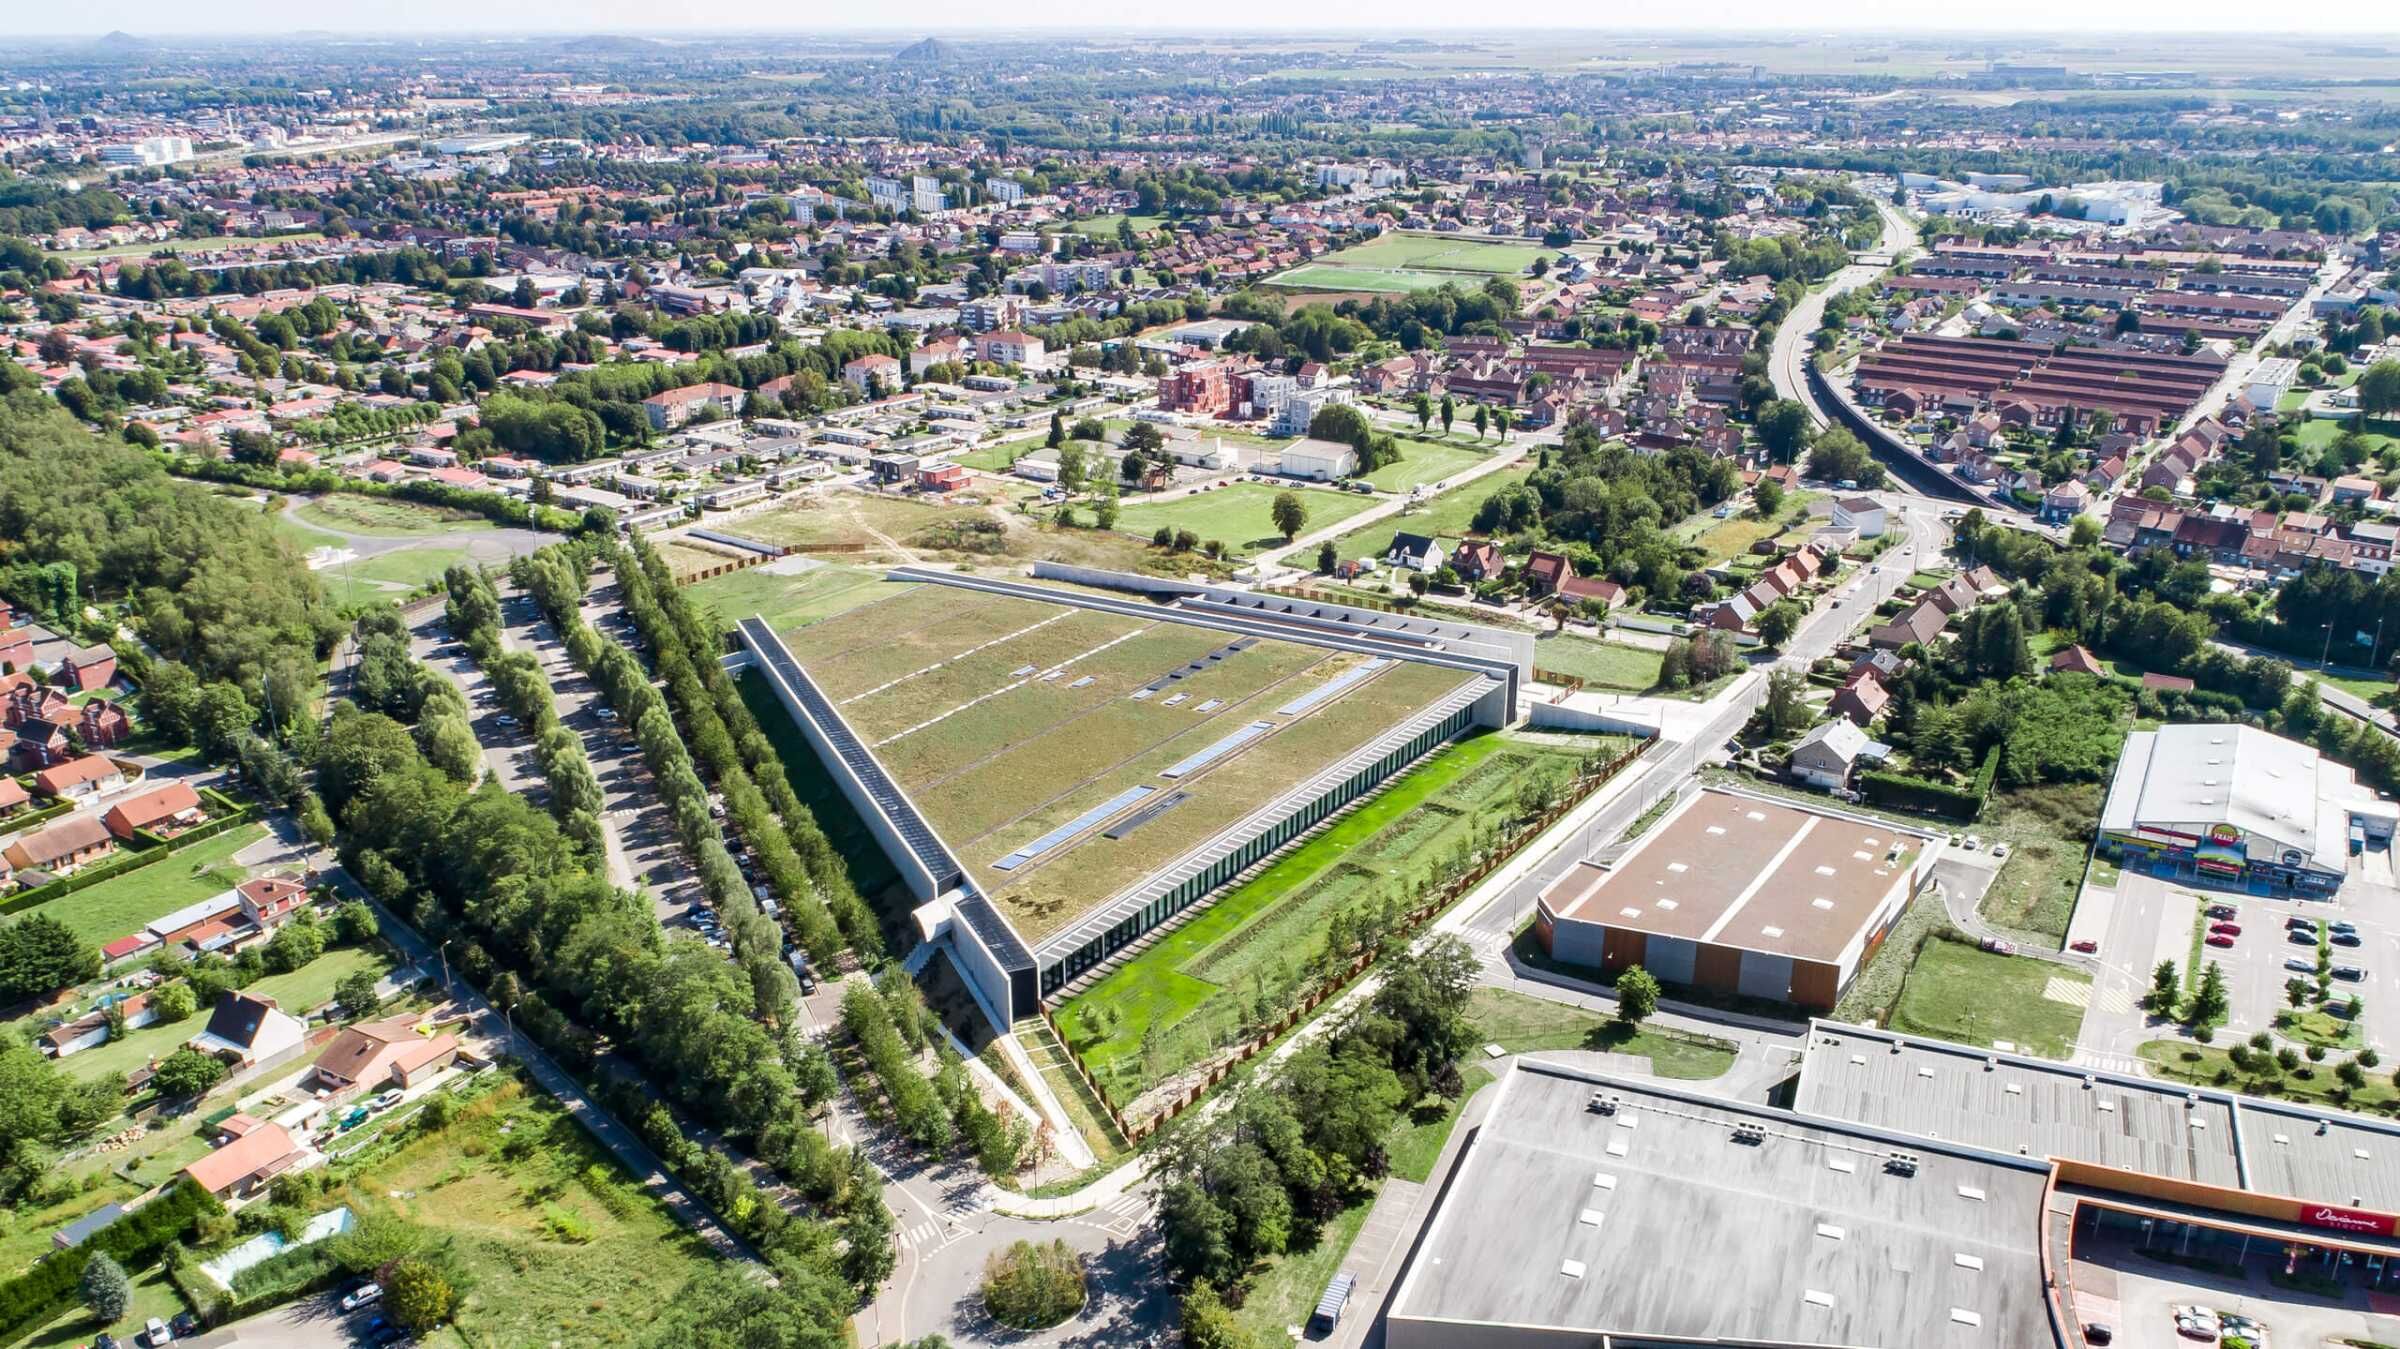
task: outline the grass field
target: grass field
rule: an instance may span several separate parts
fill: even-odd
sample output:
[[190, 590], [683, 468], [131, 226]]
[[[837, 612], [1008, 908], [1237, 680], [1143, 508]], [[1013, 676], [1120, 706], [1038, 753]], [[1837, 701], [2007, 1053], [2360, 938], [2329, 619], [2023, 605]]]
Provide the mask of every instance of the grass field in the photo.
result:
[[1455, 541], [1468, 532], [1479, 506], [1496, 491], [1523, 482], [1530, 471], [1530, 464], [1520, 464], [1488, 474], [1470, 483], [1445, 491], [1417, 507], [1388, 516], [1339, 536], [1335, 541], [1339, 556], [1346, 559], [1371, 558], [1380, 560], [1389, 549], [1393, 536], [1404, 531]]
[[399, 537], [408, 537], [485, 528], [488, 522], [469, 513], [398, 499], [334, 493], [298, 504], [288, 512], [297, 522], [346, 534]]
[[1578, 751], [1502, 734], [1485, 734], [1441, 750], [1365, 804], [1273, 862], [1059, 1010], [1060, 1026], [1089, 1068], [1120, 1105], [1231, 1037], [1259, 999], [1293, 978], [1322, 947], [1325, 924], [1336, 911], [1412, 896], [1427, 864], [1511, 816], [1517, 784], [1540, 772], [1566, 774], [1583, 755], [1622, 747], [1599, 739]]
[[1761, 540], [1782, 538], [1788, 545], [1795, 545], [1816, 529], [1808, 511], [1810, 503], [1822, 497], [1823, 493], [1792, 493], [1775, 517], [1762, 520], [1747, 509], [1721, 521], [1706, 512], [1679, 525], [1674, 535], [1696, 545], [1707, 555], [1703, 565], [1714, 565], [1748, 555], [1752, 546]]
[[2158, 1076], [2190, 1084], [2234, 1089], [2253, 1095], [2284, 1098], [2320, 1105], [2330, 1105], [2357, 1112], [2389, 1115], [2400, 1109], [2400, 1096], [2388, 1071], [2369, 1071], [2363, 1088], [2354, 1093], [2342, 1087], [2334, 1071], [2337, 1060], [2330, 1057], [2322, 1064], [2303, 1064], [2301, 1070], [2285, 1075], [2268, 1059], [2268, 1071], [2247, 1073], [2233, 1069], [2227, 1047], [2198, 1045], [2178, 1038], [2145, 1042], [2138, 1051]]
[[2021, 788], [1994, 795], [1976, 832], [1988, 840], [2006, 840], [2012, 850], [1979, 907], [1988, 922], [2013, 932], [2037, 935], [2055, 947], [2062, 942], [2080, 887], [2088, 851], [2086, 836], [2096, 826], [2102, 791], [2095, 783]]
[[1890, 1028], [1978, 1047], [2008, 1041], [2019, 1051], [2062, 1060], [2068, 1055], [2081, 1022], [2091, 984], [2089, 975], [2027, 957], [1992, 954], [1957, 941], [1929, 940], [1903, 985]]
[[1405, 291], [1433, 288], [1449, 282], [1472, 288], [1488, 276], [1520, 276], [1536, 260], [1552, 252], [1540, 245], [1516, 241], [1480, 240], [1470, 236], [1391, 233], [1276, 275], [1268, 284], [1291, 288], [1325, 290]]
[[1570, 633], [1552, 632], [1536, 636], [1534, 663], [1537, 670], [1581, 677], [1592, 686], [1643, 693], [1657, 685], [1663, 662], [1663, 652], [1609, 641], [1597, 641]]
[[885, 597], [893, 588], [882, 580], [882, 572], [837, 563], [806, 561], [793, 571], [769, 570], [790, 564], [780, 563], [730, 573], [694, 584], [689, 590], [690, 597], [714, 609], [727, 623], [760, 614], [778, 631], [791, 631]]
[[1470, 1061], [1461, 1068], [1463, 1088], [1457, 1100], [1446, 1103], [1446, 1107], [1428, 1116], [1405, 1118], [1396, 1125], [1386, 1146], [1392, 1176], [1419, 1183], [1427, 1182], [1461, 1113], [1479, 1090], [1497, 1080], [1489, 1070]]
[[58, 256], [76, 262], [110, 258], [144, 258], [161, 253], [177, 254], [235, 248], [264, 253], [275, 245], [320, 241], [324, 237], [321, 232], [311, 231], [277, 235], [270, 238], [219, 235], [112, 246], [106, 248], [68, 251]]
[[1114, 240], [1118, 237], [1120, 225], [1129, 221], [1137, 235], [1160, 227], [1164, 220], [1164, 216], [1121, 213], [1109, 213], [1073, 222], [1069, 227], [1075, 233], [1105, 240]]
[[435, 546], [409, 547], [319, 569], [316, 573], [337, 605], [395, 602], [425, 585], [439, 581], [450, 566], [472, 562], [472, 555], [465, 549]]
[[1395, 437], [1402, 458], [1364, 476], [1366, 481], [1382, 491], [1403, 492], [1448, 478], [1471, 468], [1488, 457], [1487, 453], [1462, 446], [1432, 442], [1409, 437]]
[[772, 509], [744, 516], [737, 528], [745, 537], [801, 549], [828, 544], [857, 545], [888, 555], [929, 529], [987, 516], [980, 507], [947, 505], [857, 492], [840, 492], [824, 494], [793, 494]]
[[[2320, 419], [2311, 419], [2300, 422], [2294, 429], [2294, 435], [2301, 445], [2312, 451], [2320, 450], [2335, 443], [2351, 423]], [[2366, 430], [2361, 433], [2370, 456], [2378, 454], [2387, 448], [2400, 444], [2400, 439], [2380, 431]]]
[[1573, 1050], [1605, 1051], [1648, 1058], [1657, 1077], [1702, 1081], [1721, 1076], [1732, 1067], [1738, 1048], [1730, 1042], [1660, 1027], [1628, 1028], [1610, 1016], [1500, 988], [1478, 987], [1472, 994], [1468, 1012], [1479, 1043], [1496, 1044], [1509, 1053]]
[[133, 932], [157, 918], [229, 888], [246, 878], [246, 873], [230, 861], [235, 853], [266, 836], [264, 824], [247, 824], [209, 838], [152, 863], [43, 904], [33, 911], [52, 914], [84, 939], [103, 944]]
[[447, 1127], [432, 1133], [413, 1132], [387, 1153], [379, 1143], [332, 1197], [362, 1216], [393, 1212], [428, 1229], [465, 1276], [466, 1289], [453, 1327], [426, 1341], [430, 1345], [630, 1344], [644, 1339], [655, 1316], [711, 1261], [710, 1253], [627, 1175], [550, 1096], [506, 1080], [462, 1106]]
[[1318, 488], [1286, 487], [1247, 481], [1163, 500], [1134, 500], [1123, 505], [1116, 527], [1117, 532], [1148, 540], [1159, 527], [1191, 530], [1201, 541], [1222, 541], [1233, 555], [1243, 556], [1283, 544], [1271, 521], [1271, 504], [1283, 491], [1295, 492], [1307, 510], [1307, 521], [1300, 533], [1311, 533], [1354, 516], [1376, 505], [1373, 497]]

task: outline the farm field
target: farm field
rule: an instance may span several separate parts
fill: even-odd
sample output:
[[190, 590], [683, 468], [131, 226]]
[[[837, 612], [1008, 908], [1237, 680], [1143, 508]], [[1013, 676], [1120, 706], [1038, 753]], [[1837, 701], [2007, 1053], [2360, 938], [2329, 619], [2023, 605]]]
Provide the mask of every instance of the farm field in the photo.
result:
[[[920, 584], [810, 627], [792, 640], [795, 654], [1022, 934], [1035, 941], [1463, 683], [1455, 670], [1404, 662], [1368, 667], [1360, 657], [1293, 643], [1259, 640], [1237, 648], [1218, 630]], [[1186, 795], [1163, 817], [1116, 840], [1091, 834], [1012, 861], [1016, 850], [1138, 787], [1165, 789], [1164, 771], [1262, 720], [1272, 728], [1262, 742], [1236, 749], [1171, 784]], [[1337, 695], [1297, 713], [1279, 713], [1300, 695], [1350, 670], [1371, 671]]]
[[1500, 489], [1524, 481], [1531, 471], [1530, 465], [1522, 464], [1492, 472], [1472, 482], [1439, 494], [1418, 507], [1383, 518], [1338, 537], [1334, 542], [1339, 556], [1346, 559], [1367, 558], [1382, 559], [1396, 534], [1405, 531], [1454, 541], [1467, 533], [1482, 502]]
[[1453, 283], [1471, 288], [1490, 276], [1516, 276], [1553, 251], [1535, 243], [1476, 239], [1469, 235], [1392, 234], [1332, 253], [1275, 276], [1268, 284], [1282, 287], [1325, 290], [1412, 291]]
[[1472, 468], [1488, 458], [1488, 453], [1457, 445], [1444, 444], [1403, 436], [1396, 438], [1402, 458], [1363, 476], [1365, 480], [1383, 492], [1404, 492], [1449, 478]]
[[1277, 495], [1287, 490], [1296, 493], [1306, 508], [1308, 517], [1301, 533], [1313, 532], [1374, 507], [1374, 497], [1319, 488], [1281, 486], [1247, 481], [1165, 500], [1133, 500], [1122, 506], [1116, 531], [1146, 540], [1160, 527], [1191, 530], [1201, 541], [1221, 540], [1232, 555], [1242, 556], [1283, 544], [1271, 523], [1271, 505]]
[[266, 836], [266, 825], [253, 823], [233, 828], [174, 853], [165, 858], [42, 904], [30, 912], [45, 912], [62, 921], [80, 937], [102, 945], [133, 932], [161, 916], [232, 887], [247, 877], [243, 869], [232, 863], [233, 855]]
[[1512, 815], [1519, 785], [1544, 773], [1566, 776], [1586, 757], [1615, 754], [1630, 743], [1602, 736], [1572, 746], [1504, 733], [1485, 733], [1437, 751], [1360, 807], [1277, 859], [1058, 1010], [1059, 1026], [1094, 1076], [1120, 1105], [1235, 1037], [1262, 991], [1278, 988], [1301, 971], [1322, 947], [1327, 922], [1335, 913], [1413, 894], [1425, 866]]

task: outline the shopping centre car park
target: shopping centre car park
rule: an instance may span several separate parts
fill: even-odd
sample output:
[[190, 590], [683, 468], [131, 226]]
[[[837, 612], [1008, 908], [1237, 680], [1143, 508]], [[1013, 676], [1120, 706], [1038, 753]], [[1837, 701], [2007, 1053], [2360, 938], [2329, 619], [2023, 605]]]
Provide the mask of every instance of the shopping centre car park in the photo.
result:
[[887, 598], [814, 624], [788, 642], [755, 618], [739, 625], [743, 661], [761, 671], [904, 875], [927, 940], [943, 940], [997, 1021], [1028, 1014], [1071, 979], [1470, 727], [1503, 725], [1532, 660], [1530, 636], [1148, 578], [1056, 567], [1035, 582], [902, 567]]
[[2400, 1126], [1824, 1021], [1812, 1022], [1792, 1109], [1776, 1109], [1524, 1058], [1512, 1062], [1485, 1117], [1436, 1186], [1437, 1208], [1387, 1311], [1392, 1349], [1514, 1349], [1681, 1344], [2083, 1346], [2085, 1326], [2106, 1326], [2118, 1347], [2177, 1344], [2172, 1307], [2188, 1305], [2254, 1317], [2280, 1345], [2317, 1344], [2341, 1336], [2386, 1343], [2399, 1334]]

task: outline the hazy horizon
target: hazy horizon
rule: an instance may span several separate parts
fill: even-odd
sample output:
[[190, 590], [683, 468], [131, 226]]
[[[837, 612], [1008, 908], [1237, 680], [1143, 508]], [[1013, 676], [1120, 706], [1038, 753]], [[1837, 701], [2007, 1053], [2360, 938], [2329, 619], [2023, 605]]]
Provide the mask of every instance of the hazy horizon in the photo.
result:
[[2389, 35], [2400, 31], [2389, 5], [2345, 0], [2278, 14], [2279, 24], [2261, 27], [2257, 7], [2224, 0], [2134, 0], [2106, 7], [2061, 0], [2028, 0], [1964, 26], [1900, 0], [1851, 0], [1826, 6], [1796, 27], [1790, 7], [1757, 0], [1729, 0], [1697, 18], [1687, 6], [1658, 0], [1629, 0], [1601, 12], [1557, 0], [1531, 0], [1504, 27], [1475, 11], [1427, 0], [1396, 0], [1368, 27], [1346, 25], [1343, 14], [1244, 0], [1214, 8], [1214, 23], [1149, 21], [1097, 0], [1062, 0], [1037, 19], [995, 16], [987, 7], [943, 0], [918, 5], [908, 25], [855, 20], [855, 12], [797, 18], [785, 7], [752, 3], [660, 4], [627, 0], [542, 0], [509, 8], [507, 22], [495, 24], [490, 7], [458, 0], [361, 0], [332, 12], [271, 0], [226, 0], [198, 7], [161, 0], [123, 0], [98, 21], [74, 9], [19, 15], [18, 37], [96, 39], [114, 30], [154, 38], [287, 36], [296, 31], [366, 37], [544, 37], [606, 33], [663, 37], [731, 33], [986, 37], [1017, 33], [1210, 37], [1257, 36], [1401, 37], [1422, 34], [1451, 38], [1552, 32], [1792, 38], [1831, 32], [1919, 37], [2162, 36]]

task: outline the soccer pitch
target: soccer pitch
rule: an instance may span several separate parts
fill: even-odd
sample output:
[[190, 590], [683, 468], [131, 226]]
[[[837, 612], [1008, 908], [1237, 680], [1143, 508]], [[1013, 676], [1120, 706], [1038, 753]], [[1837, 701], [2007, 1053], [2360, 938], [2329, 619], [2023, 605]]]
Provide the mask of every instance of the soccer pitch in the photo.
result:
[[[1415, 662], [1375, 662], [1356, 654], [1133, 616], [942, 586], [895, 584], [890, 596], [786, 634], [793, 653], [954, 851], [972, 879], [1030, 942], [1041, 940], [1477, 676]], [[1346, 681], [1313, 704], [1299, 701], [1334, 680]]]

